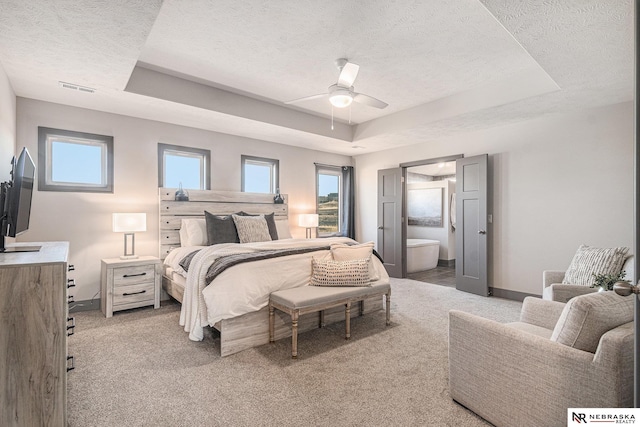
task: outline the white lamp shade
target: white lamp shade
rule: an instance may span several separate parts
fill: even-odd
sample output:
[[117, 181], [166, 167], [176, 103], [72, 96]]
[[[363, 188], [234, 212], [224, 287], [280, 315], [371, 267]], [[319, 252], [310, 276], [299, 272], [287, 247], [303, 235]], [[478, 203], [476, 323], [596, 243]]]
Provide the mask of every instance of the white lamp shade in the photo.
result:
[[141, 232], [146, 231], [146, 213], [113, 213], [113, 232], [124, 232], [128, 233], [135, 232]]
[[300, 227], [310, 228], [317, 227], [318, 227], [319, 223], [319, 215], [317, 214], [300, 214], [298, 223]]

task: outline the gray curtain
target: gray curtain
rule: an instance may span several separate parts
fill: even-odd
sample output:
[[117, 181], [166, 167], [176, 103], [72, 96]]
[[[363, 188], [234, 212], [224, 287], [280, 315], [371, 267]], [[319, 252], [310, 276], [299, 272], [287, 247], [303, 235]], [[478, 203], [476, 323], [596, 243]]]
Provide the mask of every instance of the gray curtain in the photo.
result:
[[342, 180], [343, 184], [342, 193], [342, 199], [343, 213], [342, 217], [343, 231], [343, 236], [355, 239], [355, 203], [354, 168], [350, 166], [342, 166]]

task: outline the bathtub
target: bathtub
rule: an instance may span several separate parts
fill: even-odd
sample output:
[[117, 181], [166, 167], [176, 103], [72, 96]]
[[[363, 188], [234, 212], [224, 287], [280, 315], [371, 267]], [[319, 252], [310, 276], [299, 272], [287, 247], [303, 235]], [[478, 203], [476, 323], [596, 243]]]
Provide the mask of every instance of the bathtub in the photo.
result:
[[439, 246], [440, 242], [436, 240], [422, 239], [407, 239], [407, 272], [410, 273], [432, 269], [437, 267], [439, 255]]

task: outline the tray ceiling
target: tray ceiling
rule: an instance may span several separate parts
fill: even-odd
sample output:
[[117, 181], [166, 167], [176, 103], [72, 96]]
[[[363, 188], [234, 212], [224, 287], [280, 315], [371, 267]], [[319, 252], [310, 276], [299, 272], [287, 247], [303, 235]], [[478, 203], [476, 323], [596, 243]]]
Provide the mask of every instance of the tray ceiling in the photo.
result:
[[[633, 3], [629, 0], [619, 2], [574, 0], [508, 2], [496, 0], [431, 1], [427, 2], [375, 0], [364, 2], [285, 0], [281, 1], [139, 0], [104, 2], [91, 1], [3, 0], [0, 4], [0, 62], [18, 96], [178, 124], [264, 140], [351, 155], [432, 140], [467, 131], [507, 124], [554, 113], [633, 100]], [[331, 130], [331, 108], [327, 98], [289, 106], [284, 101], [325, 92], [339, 76], [333, 61], [342, 56], [361, 66], [354, 90], [373, 96], [390, 104], [384, 111], [353, 103], [350, 111], [334, 109], [335, 125]], [[60, 88], [59, 80], [94, 88], [93, 95]]]

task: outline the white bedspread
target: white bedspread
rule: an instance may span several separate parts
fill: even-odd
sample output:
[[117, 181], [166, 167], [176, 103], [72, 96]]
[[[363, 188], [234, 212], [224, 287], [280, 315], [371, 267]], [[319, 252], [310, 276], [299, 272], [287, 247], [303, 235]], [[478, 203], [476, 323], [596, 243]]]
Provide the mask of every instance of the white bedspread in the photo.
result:
[[[190, 340], [199, 341], [203, 339], [203, 326], [212, 325], [221, 320], [231, 318], [259, 310], [267, 305], [270, 293], [279, 290], [308, 285], [312, 274], [311, 257], [329, 252], [325, 250], [243, 263], [229, 268], [223, 272], [209, 285], [205, 287], [205, 278], [208, 268], [216, 258], [226, 255], [241, 253], [250, 253], [265, 250], [327, 246], [333, 243], [355, 243], [352, 239], [340, 237], [316, 239], [292, 239], [246, 244], [222, 244], [206, 247], [193, 257], [188, 271], [181, 310], [180, 323], [189, 334]], [[200, 247], [178, 248], [168, 255], [165, 263], [177, 270], [175, 266], [182, 258]], [[382, 264], [376, 257], [372, 255], [372, 262], [380, 278], [376, 283], [388, 283], [389, 278]]]

